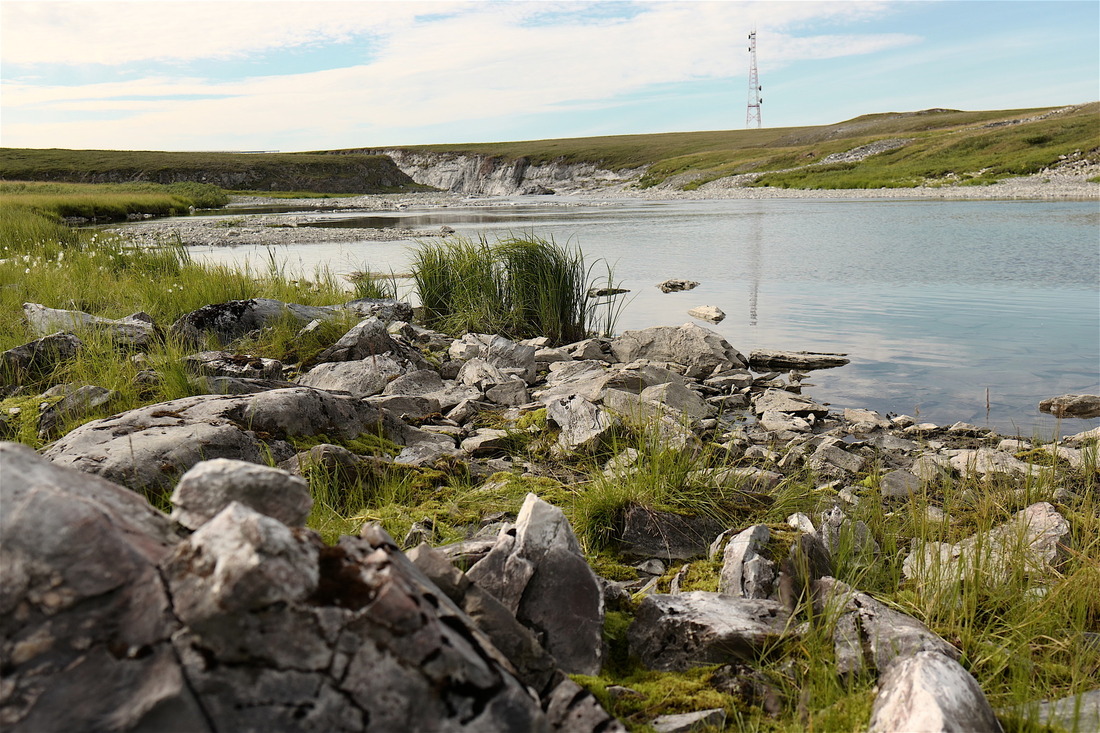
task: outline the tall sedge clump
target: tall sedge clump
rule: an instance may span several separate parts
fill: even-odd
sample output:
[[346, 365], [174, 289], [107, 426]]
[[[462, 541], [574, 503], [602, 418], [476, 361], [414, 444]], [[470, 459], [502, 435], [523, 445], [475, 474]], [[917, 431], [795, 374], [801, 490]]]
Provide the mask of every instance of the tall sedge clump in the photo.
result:
[[588, 296], [592, 278], [582, 253], [534, 236], [504, 238], [492, 244], [484, 240], [451, 239], [445, 242], [421, 244], [412, 256], [413, 279], [428, 325], [453, 333], [470, 331], [496, 333], [518, 338], [546, 336], [556, 343], [568, 343], [586, 337], [594, 320]]

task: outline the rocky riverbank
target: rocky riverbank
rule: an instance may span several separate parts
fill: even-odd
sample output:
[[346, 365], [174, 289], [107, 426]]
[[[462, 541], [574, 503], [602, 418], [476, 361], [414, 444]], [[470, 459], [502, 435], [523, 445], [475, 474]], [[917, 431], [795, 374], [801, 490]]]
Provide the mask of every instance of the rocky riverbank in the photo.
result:
[[[141, 360], [142, 345], [169, 332], [185, 343], [222, 345], [182, 359], [193, 395], [86, 422], [53, 441], [40, 457], [23, 445], [3, 445], [1, 626], [5, 667], [0, 719], [13, 732], [93, 726], [101, 730], [318, 730], [613, 731], [648, 724], [661, 731], [724, 726], [730, 714], [805, 721], [827, 713], [813, 691], [824, 674], [851, 687], [846, 702], [874, 732], [919, 729], [993, 730], [1046, 716], [1066, 729], [1097, 726], [1097, 692], [1083, 682], [1100, 659], [1097, 630], [1086, 614], [1053, 617], [1055, 604], [1087, 603], [1097, 555], [1097, 430], [1040, 445], [966, 424], [940, 425], [858, 409], [834, 411], [802, 394], [801, 373], [774, 371], [775, 354], [748, 358], [714, 332], [694, 325], [652, 328], [560, 346], [481, 333], [455, 338], [413, 324], [406, 303], [364, 300], [318, 308], [256, 299], [209, 305], [166, 325], [136, 315], [118, 322], [28, 304], [24, 315], [43, 338], [2, 357], [6, 374], [56, 369], [94, 332]], [[290, 317], [300, 322], [302, 336], [350, 317], [356, 323], [310, 360], [290, 365], [238, 350], [240, 339]], [[1020, 707], [994, 710], [986, 695], [1004, 702], [1003, 671], [981, 665], [981, 650], [994, 641], [1042, 659], [1055, 648], [1074, 649], [1069, 678], [1026, 662], [1034, 681]], [[68, 384], [1, 416], [3, 430], [31, 420], [46, 433], [112, 399], [95, 385]], [[986, 640], [962, 614], [986, 615], [1003, 593], [1034, 625], [1020, 641], [1008, 620]], [[309, 528], [342, 508], [351, 535], [330, 544]], [[165, 366], [140, 372], [149, 384], [173, 374]], [[1084, 693], [1079, 703], [1039, 704], [1070, 692]]]
[[[235, 196], [224, 217], [196, 217], [168, 220], [148, 220], [110, 228], [135, 243], [148, 246], [175, 242], [203, 246], [275, 245], [333, 242], [414, 240], [445, 235], [446, 229], [417, 230], [404, 228], [324, 227], [313, 226], [320, 219], [309, 211], [376, 212], [399, 212], [411, 209], [461, 208], [500, 205], [500, 198], [440, 192], [426, 193], [368, 195], [327, 199], [281, 199]], [[682, 200], [754, 199], [922, 199], [979, 200], [1032, 199], [1100, 200], [1100, 182], [1088, 181], [1100, 175], [1100, 165], [1076, 165], [1026, 177], [1004, 180], [988, 186], [945, 186], [906, 188], [833, 190], [784, 189], [748, 186], [754, 176], [733, 176], [712, 181], [688, 192], [677, 188], [687, 181], [675, 181], [643, 190], [634, 184], [618, 182], [561, 196], [544, 195], [529, 197], [530, 204], [563, 207], [613, 203], [617, 199]], [[234, 210], [263, 205], [280, 206], [304, 210], [293, 214], [234, 214]]]

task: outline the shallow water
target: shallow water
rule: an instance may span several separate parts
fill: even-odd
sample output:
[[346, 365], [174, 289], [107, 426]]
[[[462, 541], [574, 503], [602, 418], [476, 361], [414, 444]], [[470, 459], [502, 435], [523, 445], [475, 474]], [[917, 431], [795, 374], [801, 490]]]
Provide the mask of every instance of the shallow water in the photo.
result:
[[[848, 352], [853, 363], [838, 369], [812, 372], [807, 393], [836, 407], [861, 407], [908, 414], [936, 423], [973, 422], [1011, 434], [1068, 434], [1100, 425], [1100, 420], [1058, 420], [1037, 410], [1039, 400], [1062, 393], [1100, 392], [1100, 205], [1093, 202], [884, 200], [628, 201], [593, 203], [535, 198], [485, 206], [320, 215], [339, 225], [354, 217], [370, 218], [369, 226], [429, 228], [447, 225], [470, 237], [530, 232], [581, 247], [590, 261], [602, 258], [614, 265], [615, 279], [633, 292], [617, 323], [618, 331], [692, 321], [685, 311], [699, 305], [717, 305], [729, 316], [714, 328], [745, 354], [756, 348]], [[320, 265], [341, 272], [360, 270], [405, 272], [412, 242], [345, 242], [272, 247], [289, 269], [307, 275]], [[196, 258], [266, 269], [268, 247], [192, 248]], [[654, 285], [673, 276], [701, 282], [693, 291], [663, 295]]]

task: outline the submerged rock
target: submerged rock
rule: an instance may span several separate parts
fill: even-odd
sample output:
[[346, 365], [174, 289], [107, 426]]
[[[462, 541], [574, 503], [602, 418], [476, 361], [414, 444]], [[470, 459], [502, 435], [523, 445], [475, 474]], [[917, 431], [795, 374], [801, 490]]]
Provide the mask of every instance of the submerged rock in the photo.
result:
[[1069, 394], [1043, 400], [1039, 405], [1040, 410], [1054, 415], [1058, 417], [1081, 418], [1091, 418], [1100, 417], [1100, 396], [1084, 394]]

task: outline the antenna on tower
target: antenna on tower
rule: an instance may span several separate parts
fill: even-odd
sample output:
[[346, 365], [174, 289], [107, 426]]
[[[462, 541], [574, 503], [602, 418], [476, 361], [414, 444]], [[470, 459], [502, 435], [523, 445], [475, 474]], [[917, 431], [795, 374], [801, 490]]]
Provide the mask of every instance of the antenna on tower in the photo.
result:
[[750, 55], [749, 87], [746, 120], [746, 127], [752, 127], [754, 121], [757, 128], [761, 128], [761, 118], [760, 109], [762, 102], [760, 94], [762, 87], [759, 82], [757, 63], [756, 44], [756, 29], [754, 28], [748, 36], [749, 43], [748, 48]]

